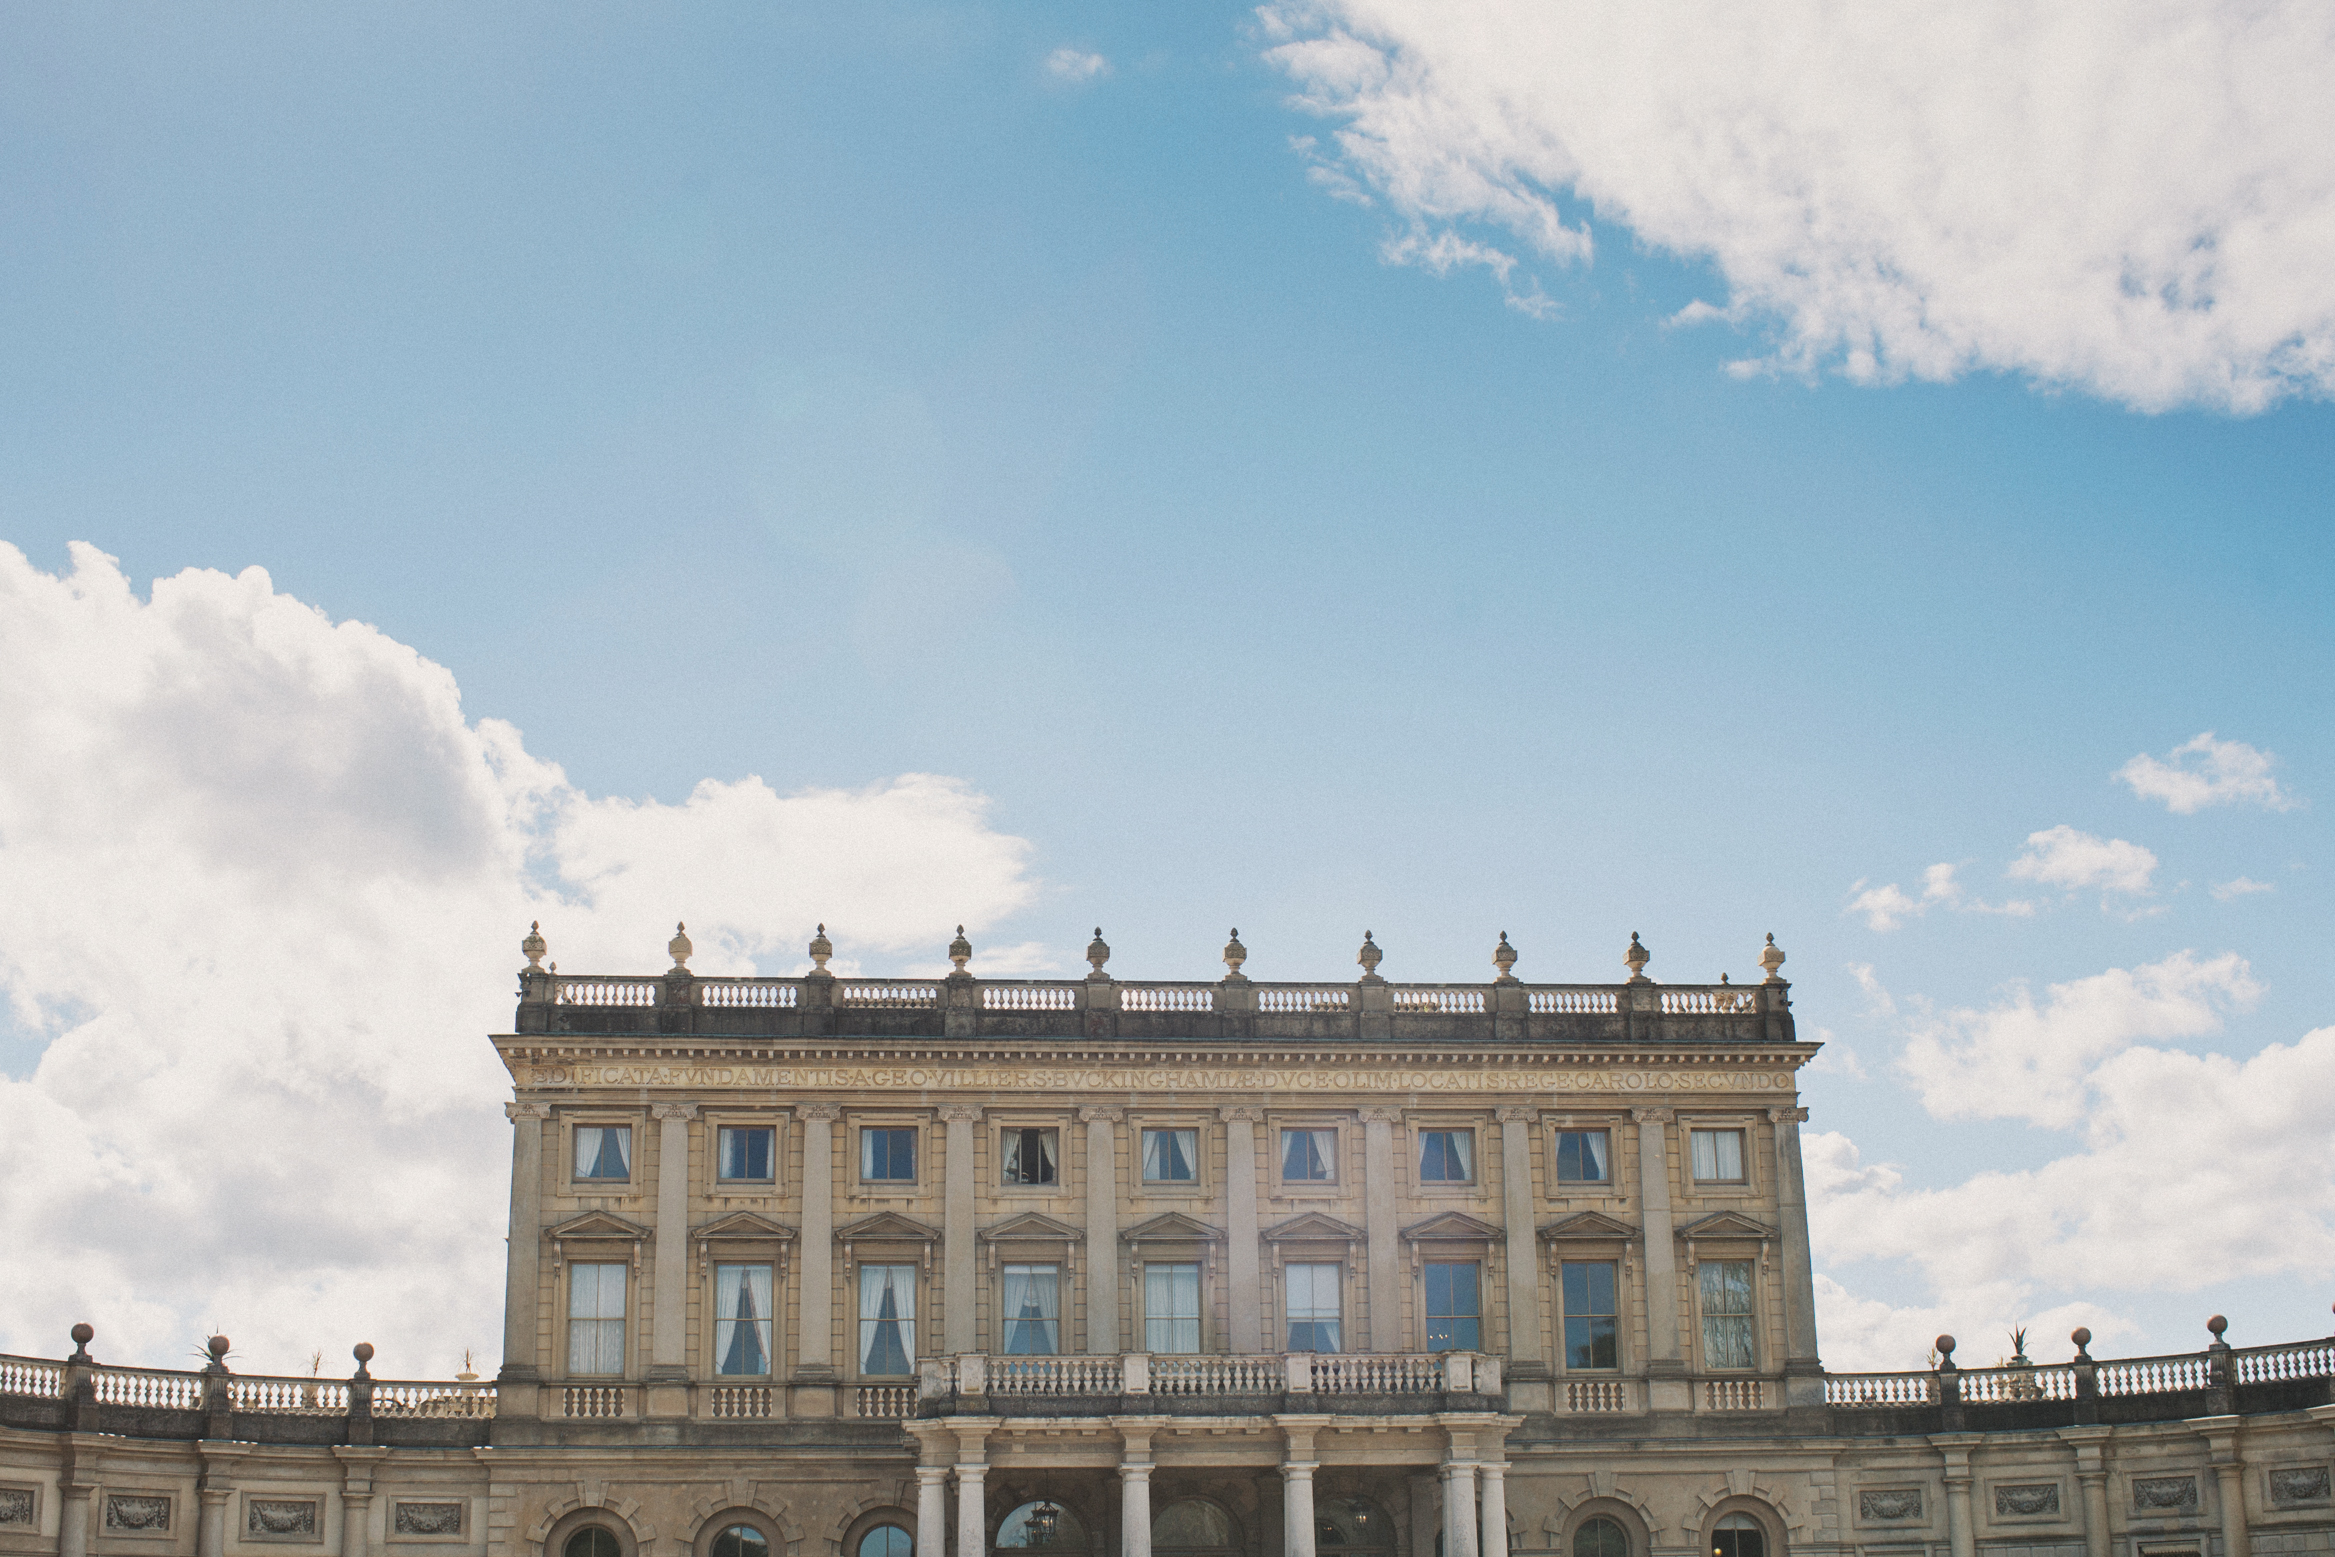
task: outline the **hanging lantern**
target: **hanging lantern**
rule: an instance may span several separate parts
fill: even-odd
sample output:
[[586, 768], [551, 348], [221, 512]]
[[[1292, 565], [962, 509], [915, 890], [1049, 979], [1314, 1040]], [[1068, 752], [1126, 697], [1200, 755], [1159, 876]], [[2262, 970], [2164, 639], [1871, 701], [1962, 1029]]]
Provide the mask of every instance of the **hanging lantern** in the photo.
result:
[[1061, 1510], [1049, 1502], [1041, 1502], [1031, 1510], [1027, 1523], [1032, 1545], [1045, 1546], [1052, 1544], [1058, 1531]]

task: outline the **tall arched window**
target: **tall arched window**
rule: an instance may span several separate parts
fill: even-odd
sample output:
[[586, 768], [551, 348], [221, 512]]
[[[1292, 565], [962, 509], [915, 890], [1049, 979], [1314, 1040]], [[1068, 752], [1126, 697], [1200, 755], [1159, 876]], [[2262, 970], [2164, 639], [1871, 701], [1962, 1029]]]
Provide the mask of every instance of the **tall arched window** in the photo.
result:
[[1748, 1514], [1732, 1513], [1722, 1517], [1714, 1528], [1713, 1557], [1766, 1557], [1764, 1532], [1760, 1524]]
[[1153, 1519], [1152, 1541], [1154, 1552], [1203, 1553], [1230, 1550], [1236, 1543], [1229, 1517], [1214, 1504], [1200, 1499], [1183, 1499], [1170, 1504]]
[[615, 1535], [604, 1527], [593, 1525], [578, 1529], [565, 1543], [562, 1557], [621, 1557], [621, 1549]]
[[716, 1536], [710, 1547], [710, 1557], [770, 1557], [770, 1544], [761, 1531], [749, 1525], [739, 1524], [727, 1527]]
[[994, 1543], [999, 1550], [1053, 1549], [1086, 1552], [1088, 1544], [1083, 1524], [1072, 1510], [1052, 1500], [1043, 1499], [1018, 1506], [1000, 1523]]
[[912, 1539], [906, 1530], [896, 1525], [879, 1525], [865, 1532], [859, 1543], [856, 1557], [909, 1557], [913, 1547]]
[[1572, 1541], [1572, 1557], [1629, 1557], [1629, 1544], [1626, 1531], [1618, 1521], [1608, 1517], [1598, 1516], [1584, 1521], [1576, 1528]]

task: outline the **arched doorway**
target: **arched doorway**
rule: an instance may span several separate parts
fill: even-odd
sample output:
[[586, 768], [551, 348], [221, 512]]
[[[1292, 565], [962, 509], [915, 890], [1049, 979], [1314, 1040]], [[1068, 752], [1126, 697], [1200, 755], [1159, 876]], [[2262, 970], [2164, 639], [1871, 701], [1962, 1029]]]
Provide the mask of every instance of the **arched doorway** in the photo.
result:
[[1394, 1522], [1375, 1504], [1360, 1498], [1330, 1497], [1316, 1500], [1316, 1548], [1321, 1557], [1361, 1557], [1392, 1552], [1394, 1544]]
[[993, 1544], [997, 1551], [1017, 1554], [1046, 1552], [1086, 1554], [1089, 1549], [1086, 1528], [1072, 1508], [1052, 1499], [1040, 1499], [1019, 1504], [1000, 1521]]
[[1170, 1503], [1153, 1518], [1152, 1543], [1154, 1557], [1230, 1557], [1240, 1549], [1240, 1540], [1229, 1515], [1215, 1503], [1200, 1498], [1186, 1498]]

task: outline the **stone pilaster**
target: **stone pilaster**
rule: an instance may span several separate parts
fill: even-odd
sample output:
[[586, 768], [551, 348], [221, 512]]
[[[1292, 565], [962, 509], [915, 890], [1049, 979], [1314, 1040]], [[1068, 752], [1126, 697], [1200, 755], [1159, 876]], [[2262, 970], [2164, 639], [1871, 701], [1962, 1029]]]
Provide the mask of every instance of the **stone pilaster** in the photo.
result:
[[650, 1110], [660, 1129], [653, 1256], [655, 1261], [649, 1365], [644, 1376], [648, 1384], [648, 1415], [661, 1417], [687, 1414], [687, 1232], [690, 1180], [690, 1126], [700, 1110], [693, 1103], [657, 1103]]
[[980, 1107], [950, 1104], [938, 1110], [946, 1128], [944, 1163], [945, 1175], [943, 1206], [944, 1316], [934, 1345], [942, 1351], [959, 1354], [984, 1350], [977, 1326], [977, 1292], [978, 1260], [975, 1229], [976, 1149], [974, 1128], [983, 1117]]
[[1385, 1352], [1405, 1350], [1400, 1319], [1401, 1269], [1397, 1246], [1394, 1132], [1402, 1117], [1398, 1109], [1374, 1107], [1361, 1110], [1364, 1123], [1364, 1216], [1368, 1269], [1369, 1325], [1358, 1349]]
[[1122, 1349], [1117, 1326], [1120, 1318], [1119, 1271], [1119, 1185], [1117, 1177], [1117, 1129], [1125, 1114], [1120, 1108], [1082, 1107], [1078, 1115], [1086, 1125], [1086, 1203], [1087, 1295], [1085, 1308], [1087, 1351], [1106, 1355]]
[[1645, 1282], [1649, 1344], [1649, 1404], [1656, 1410], [1688, 1410], [1691, 1404], [1679, 1323], [1680, 1297], [1668, 1151], [1668, 1131], [1675, 1112], [1666, 1108], [1641, 1108], [1630, 1111], [1638, 1136], [1638, 1172], [1644, 1242]]
[[797, 1415], [835, 1415], [832, 1382], [836, 1376], [832, 1353], [834, 1282], [834, 1122], [841, 1116], [838, 1105], [816, 1102], [800, 1109], [803, 1137], [800, 1284], [796, 1379], [795, 1409]]
[[1263, 1304], [1261, 1286], [1256, 1145], [1256, 1127], [1262, 1112], [1256, 1107], [1238, 1106], [1219, 1110], [1226, 1134], [1227, 1170], [1225, 1177], [1227, 1245], [1226, 1258], [1229, 1293], [1229, 1337], [1232, 1353], [1253, 1355], [1263, 1351]]
[[[543, 1102], [513, 1101], [504, 1107], [513, 1127], [513, 1155], [507, 1235], [506, 1308], [500, 1383], [529, 1385], [541, 1376], [537, 1329], [540, 1294], [542, 1233], [541, 1200], [545, 1138], [550, 1131], [550, 1106]], [[502, 1413], [533, 1415], [532, 1390], [503, 1391]], [[525, 1411], [514, 1409], [524, 1401]]]
[[1547, 1366], [1542, 1323], [1530, 1151], [1536, 1109], [1509, 1104], [1494, 1111], [1501, 1130], [1504, 1252], [1508, 1322], [1508, 1355], [1519, 1374], [1530, 1376]]

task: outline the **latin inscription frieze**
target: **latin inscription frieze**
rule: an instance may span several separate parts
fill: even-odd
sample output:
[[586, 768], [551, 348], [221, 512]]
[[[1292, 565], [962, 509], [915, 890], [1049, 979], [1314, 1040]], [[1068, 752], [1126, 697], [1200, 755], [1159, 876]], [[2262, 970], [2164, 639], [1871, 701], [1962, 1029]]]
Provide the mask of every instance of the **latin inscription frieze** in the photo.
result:
[[521, 1064], [515, 1068], [521, 1086], [706, 1089], [1119, 1092], [1504, 1093], [1638, 1094], [1680, 1092], [1792, 1091], [1795, 1079], [1789, 1070], [1704, 1070], [1484, 1068], [1136, 1067], [1007, 1066], [886, 1064], [827, 1066], [617, 1063]]

